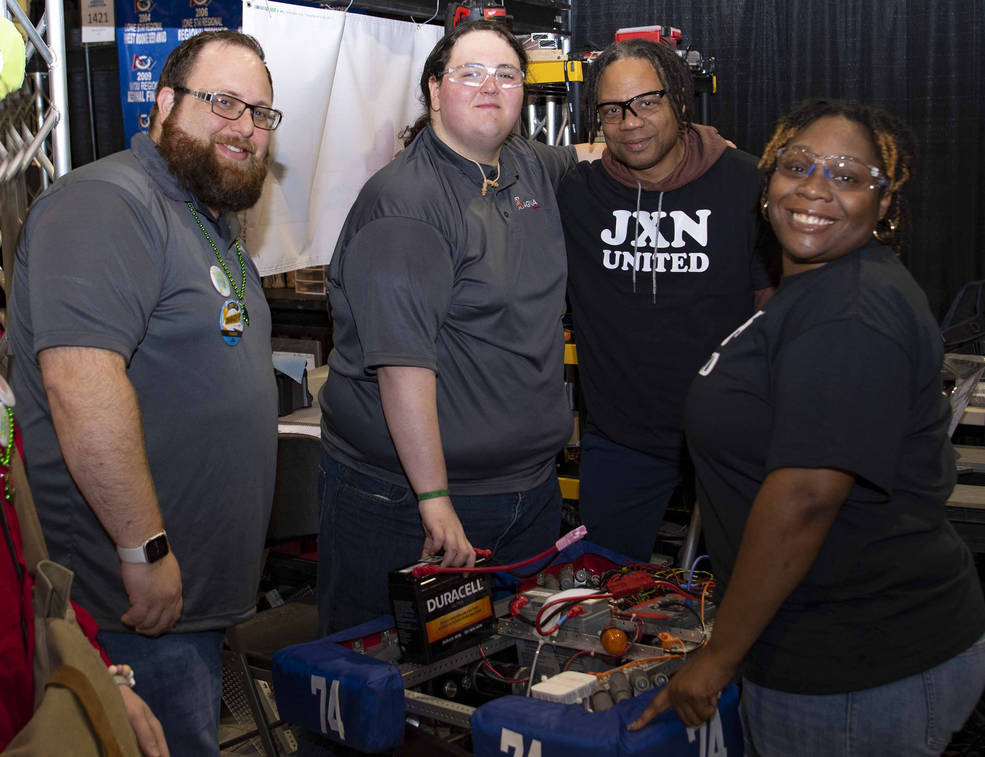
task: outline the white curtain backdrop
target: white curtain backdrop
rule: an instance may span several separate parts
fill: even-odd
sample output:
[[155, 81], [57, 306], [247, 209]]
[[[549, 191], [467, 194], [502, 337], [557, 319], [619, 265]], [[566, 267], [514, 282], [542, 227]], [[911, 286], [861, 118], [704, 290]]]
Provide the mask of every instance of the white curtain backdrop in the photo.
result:
[[246, 236], [250, 252], [262, 276], [329, 262], [348, 210], [366, 179], [391, 160], [400, 147], [397, 134], [420, 115], [419, 80], [425, 59], [443, 32], [443, 28], [325, 9], [251, 0], [243, 3], [243, 31], [256, 37], [263, 46], [274, 83], [274, 106], [284, 112], [284, 120], [272, 138], [272, 166], [259, 203], [246, 214]]

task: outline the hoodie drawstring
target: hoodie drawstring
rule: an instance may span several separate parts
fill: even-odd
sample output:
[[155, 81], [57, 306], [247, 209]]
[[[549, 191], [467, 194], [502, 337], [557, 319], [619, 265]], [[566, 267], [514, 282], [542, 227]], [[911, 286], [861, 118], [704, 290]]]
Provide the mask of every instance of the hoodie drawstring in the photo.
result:
[[636, 270], [639, 257], [639, 253], [637, 247], [637, 242], [639, 239], [639, 219], [642, 185], [638, 180], [637, 183], [636, 211], [634, 215], [635, 223], [635, 228], [633, 241], [634, 257], [632, 268], [632, 275], [633, 293], [636, 294]]
[[[662, 201], [664, 192], [660, 191], [656, 216], [655, 232], [653, 242], [653, 256], [651, 264], [651, 277], [652, 303], [656, 304], [656, 292], [657, 288], [656, 277], [656, 259], [660, 234], [660, 224], [662, 217]], [[634, 242], [634, 258], [632, 268], [633, 293], [636, 294], [636, 271], [639, 258], [639, 253], [636, 247], [636, 243], [639, 238], [639, 218], [642, 188], [642, 184], [637, 180], [637, 193], [636, 204]]]
[[653, 243], [653, 256], [651, 264], [652, 292], [652, 303], [656, 304], [656, 293], [657, 289], [656, 274], [656, 269], [658, 245], [660, 236], [660, 225], [662, 218], [662, 201], [664, 194], [662, 190], [658, 197], [657, 218]]

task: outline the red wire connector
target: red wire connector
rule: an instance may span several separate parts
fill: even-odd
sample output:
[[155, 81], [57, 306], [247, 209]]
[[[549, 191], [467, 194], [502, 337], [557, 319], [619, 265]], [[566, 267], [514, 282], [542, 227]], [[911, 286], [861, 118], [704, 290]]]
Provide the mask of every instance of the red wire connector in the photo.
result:
[[611, 593], [613, 597], [618, 598], [637, 593], [653, 586], [654, 580], [649, 574], [642, 571], [634, 571], [627, 573], [614, 576], [607, 582], [605, 587], [606, 591]]
[[[481, 573], [504, 572], [512, 571], [538, 561], [561, 551], [567, 547], [583, 538], [587, 533], [586, 527], [582, 525], [560, 538], [554, 545], [543, 552], [525, 560], [508, 565], [473, 567], [443, 567], [434, 564], [418, 565], [412, 569], [412, 575], [416, 578], [442, 573]], [[477, 556], [491, 556], [491, 551], [475, 549]]]
[[516, 616], [521, 614], [522, 608], [528, 604], [529, 600], [526, 596], [520, 595], [515, 598], [510, 604], [510, 610], [511, 616]]
[[[458, 568], [443, 568], [437, 564], [416, 565], [412, 570], [412, 577], [419, 578], [440, 573], [463, 572], [491, 572], [480, 569]], [[478, 548], [473, 548], [477, 559], [480, 558], [487, 558], [491, 556], [493, 550]]]

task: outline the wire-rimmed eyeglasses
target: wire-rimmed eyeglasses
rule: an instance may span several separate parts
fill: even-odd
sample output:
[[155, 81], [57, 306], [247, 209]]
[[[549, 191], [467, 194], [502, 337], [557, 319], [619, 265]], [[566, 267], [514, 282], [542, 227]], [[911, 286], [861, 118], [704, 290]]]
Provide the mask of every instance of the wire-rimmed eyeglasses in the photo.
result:
[[258, 128], [271, 131], [277, 128], [281, 121], [283, 116], [281, 111], [264, 106], [248, 103], [239, 98], [220, 92], [207, 92], [196, 90], [192, 90], [182, 86], [176, 86], [171, 89], [210, 103], [212, 112], [220, 117], [230, 120], [236, 120], [240, 118], [245, 110], [249, 107], [254, 125]]
[[852, 156], [844, 155], [830, 155], [820, 156], [801, 146], [786, 146], [777, 151], [777, 171], [782, 175], [792, 179], [802, 180], [811, 176], [818, 165], [822, 167], [824, 176], [832, 188], [839, 191], [857, 191], [879, 189], [888, 186], [889, 182], [879, 168]]
[[639, 119], [650, 115], [658, 109], [667, 93], [666, 90], [654, 90], [637, 95], [624, 101], [608, 101], [599, 103], [596, 107], [597, 114], [603, 123], [619, 123], [625, 119], [627, 110]]
[[443, 71], [442, 74], [451, 81], [474, 87], [481, 87], [492, 75], [497, 86], [502, 89], [508, 89], [520, 87], [524, 84], [524, 73], [518, 68], [508, 64], [491, 67], [478, 63], [466, 63]]

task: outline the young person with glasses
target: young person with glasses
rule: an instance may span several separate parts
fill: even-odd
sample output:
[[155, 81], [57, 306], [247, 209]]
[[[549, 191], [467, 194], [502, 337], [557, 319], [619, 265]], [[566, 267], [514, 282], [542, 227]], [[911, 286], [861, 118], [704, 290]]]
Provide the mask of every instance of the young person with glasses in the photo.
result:
[[682, 405], [688, 384], [715, 344], [752, 313], [754, 303], [765, 301], [771, 291], [765, 258], [776, 253], [757, 209], [760, 180], [755, 157], [728, 146], [713, 128], [692, 123], [693, 92], [691, 72], [674, 50], [664, 45], [637, 39], [613, 43], [589, 66], [584, 95], [592, 140], [600, 129], [607, 145], [600, 162], [579, 164], [560, 184], [559, 201], [567, 249], [569, 295], [579, 359], [579, 379], [587, 412], [581, 442], [579, 506], [591, 541], [643, 561], [649, 561], [666, 507], [686, 468]]
[[496, 560], [505, 562], [539, 553], [559, 537], [561, 501], [554, 458], [571, 434], [571, 414], [563, 393], [562, 358], [565, 267], [563, 237], [555, 196], [558, 179], [576, 163], [576, 149], [549, 147], [512, 134], [524, 101], [525, 53], [504, 24], [484, 21], [459, 25], [436, 45], [425, 63], [420, 86], [426, 111], [409, 146], [364, 186], [341, 233], [328, 274], [335, 338], [328, 379], [321, 392], [324, 496], [319, 549], [319, 608], [323, 630], [343, 629], [390, 611], [386, 572], [440, 552], [444, 565], [473, 565], [476, 547], [491, 549]]
[[722, 597], [708, 645], [690, 658], [634, 725], [636, 729], [670, 705], [689, 728], [710, 718], [720, 690], [735, 676], [742, 676], [741, 714], [748, 754], [821, 756], [939, 755], [969, 715], [985, 685], [985, 600], [972, 555], [946, 518], [945, 506], [955, 481], [955, 455], [948, 436], [949, 407], [940, 382], [943, 352], [938, 326], [924, 294], [896, 256], [906, 222], [901, 190], [910, 177], [914, 148], [910, 132], [889, 113], [857, 103], [821, 100], [804, 103], [782, 119], [760, 162], [770, 178], [761, 203], [782, 247], [783, 277], [775, 297], [715, 349], [694, 380], [685, 406], [688, 443], [696, 466], [704, 531]]

